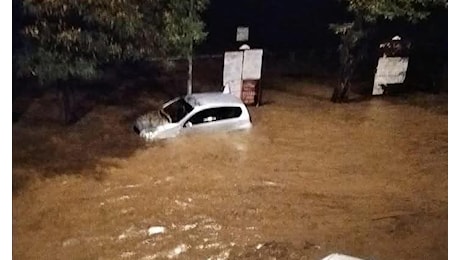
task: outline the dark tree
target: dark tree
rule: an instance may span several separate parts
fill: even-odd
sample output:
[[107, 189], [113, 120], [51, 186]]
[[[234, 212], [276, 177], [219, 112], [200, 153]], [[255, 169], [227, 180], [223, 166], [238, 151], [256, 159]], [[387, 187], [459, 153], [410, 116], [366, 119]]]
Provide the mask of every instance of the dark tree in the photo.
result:
[[372, 28], [377, 20], [392, 20], [398, 18], [406, 20], [411, 23], [416, 23], [427, 18], [430, 14], [434, 7], [441, 6], [447, 7], [447, 0], [345, 0], [348, 4], [349, 11], [353, 13], [354, 18], [354, 22], [337, 25], [330, 25], [337, 35], [341, 35], [341, 43], [339, 47], [340, 57], [340, 78], [339, 83], [334, 89], [331, 101], [340, 103], [347, 101], [350, 85], [350, 81], [363, 52], [360, 48], [360, 42], [365, 41], [368, 34], [366, 28]]
[[65, 122], [71, 121], [73, 108], [72, 99], [73, 86], [66, 82], [72, 79], [88, 79], [98, 77], [101, 66], [121, 61], [127, 61], [148, 60], [154, 58], [162, 58], [172, 55], [188, 55], [190, 42], [195, 41], [201, 41], [206, 35], [203, 30], [205, 25], [199, 19], [198, 13], [205, 9], [207, 0], [194, 0], [194, 6], [190, 5], [188, 1], [175, 0], [23, 0], [22, 5], [24, 21], [21, 33], [24, 40], [22, 50], [15, 55], [15, 66], [19, 77], [35, 77], [41, 85], [56, 85], [62, 97]]

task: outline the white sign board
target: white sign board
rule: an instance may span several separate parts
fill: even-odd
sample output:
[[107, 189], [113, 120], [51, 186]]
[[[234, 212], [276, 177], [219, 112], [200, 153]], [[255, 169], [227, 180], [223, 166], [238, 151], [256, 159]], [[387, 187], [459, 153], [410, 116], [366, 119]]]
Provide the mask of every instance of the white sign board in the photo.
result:
[[358, 258], [346, 255], [340, 254], [334, 253], [336, 254], [331, 254], [322, 259], [323, 260], [363, 260], [360, 258]]
[[381, 57], [378, 62], [377, 70], [375, 75], [373, 91], [372, 95], [382, 95], [384, 91], [381, 85], [403, 83], [405, 79], [408, 66], [409, 58], [395, 57]]
[[249, 27], [237, 27], [236, 41], [239, 42], [248, 41], [249, 37]]
[[262, 49], [252, 49], [248, 50], [245, 50], [244, 53], [242, 79], [245, 80], [249, 79], [253, 80], [257, 80], [261, 78], [262, 61], [263, 51]]
[[234, 52], [225, 52], [224, 57], [223, 81], [223, 86], [231, 93], [239, 98], [241, 94], [241, 83], [242, 85], [241, 77], [243, 69], [243, 52], [239, 51]]

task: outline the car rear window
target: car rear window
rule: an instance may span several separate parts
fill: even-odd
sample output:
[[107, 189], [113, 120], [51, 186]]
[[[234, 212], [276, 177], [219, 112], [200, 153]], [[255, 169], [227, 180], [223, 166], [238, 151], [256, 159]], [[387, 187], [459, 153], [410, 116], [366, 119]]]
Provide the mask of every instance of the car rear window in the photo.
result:
[[238, 118], [242, 113], [242, 111], [240, 107], [221, 107], [219, 108], [213, 108], [204, 110], [199, 112], [192, 117], [189, 121], [193, 124], [199, 124], [204, 123], [221, 120], [234, 118]]

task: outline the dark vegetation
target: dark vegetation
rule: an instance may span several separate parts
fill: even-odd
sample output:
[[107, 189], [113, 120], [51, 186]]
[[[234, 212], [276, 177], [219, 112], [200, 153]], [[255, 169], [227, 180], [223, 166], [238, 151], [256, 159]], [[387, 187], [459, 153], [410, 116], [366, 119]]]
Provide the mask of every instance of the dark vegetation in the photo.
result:
[[[221, 2], [194, 1], [193, 16], [189, 17], [190, 6], [183, 1], [171, 0], [160, 4], [154, 1], [140, 2], [133, 0], [105, 6], [105, 1], [80, 2], [72, 0], [47, 2], [43, 4], [33, 0], [13, 1], [13, 66], [13, 122], [17, 121], [23, 111], [27, 108], [28, 100], [35, 98], [45, 91], [55, 91], [58, 98], [56, 105], [62, 110], [60, 120], [67, 124], [76, 123], [89, 109], [77, 99], [88, 98], [94, 103], [102, 102], [122, 88], [123, 96], [135, 95], [139, 88], [156, 88], [171, 95], [178, 94], [172, 86], [181, 85], [185, 87], [187, 72], [183, 65], [185, 55], [189, 52], [188, 43], [192, 40], [196, 42], [195, 57], [203, 55], [221, 55], [224, 51], [237, 49], [238, 45], [235, 41], [235, 28], [240, 25], [250, 26], [250, 46], [264, 49], [264, 66], [290, 77], [328, 79], [336, 86], [332, 100], [336, 102], [347, 101], [349, 86], [362, 84], [370, 87], [379, 55], [378, 44], [398, 35], [412, 43], [408, 76], [404, 87], [388, 93], [398, 95], [420, 90], [435, 93], [447, 90], [447, 4], [441, 0], [416, 1], [412, 0], [388, 1], [379, 0], [367, 1], [290, 1], [283, 3], [276, 1], [243, 1]], [[362, 95], [369, 95], [372, 89], [351, 87]], [[211, 75], [213, 85], [220, 85], [221, 74]], [[380, 9], [371, 7], [379, 3]], [[129, 81], [129, 85], [116, 83]], [[196, 74], [196, 81], [203, 81]], [[155, 10], [155, 17], [149, 14]], [[181, 86], [176, 89], [183, 93]]]

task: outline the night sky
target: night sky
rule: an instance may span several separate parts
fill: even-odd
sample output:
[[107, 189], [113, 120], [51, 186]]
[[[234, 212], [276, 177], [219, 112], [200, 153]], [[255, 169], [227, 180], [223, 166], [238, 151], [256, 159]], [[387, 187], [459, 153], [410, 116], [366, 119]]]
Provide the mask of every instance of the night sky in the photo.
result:
[[[253, 47], [262, 48], [273, 51], [320, 49], [336, 49], [339, 43], [339, 38], [327, 27], [332, 23], [339, 23], [352, 20], [349, 12], [347, 12], [343, 1], [333, 0], [235, 0], [231, 1], [211, 0], [207, 10], [202, 15], [203, 19], [206, 24], [206, 30], [209, 34], [207, 39], [198, 48], [199, 53], [219, 53], [224, 51], [237, 48], [239, 44], [235, 40], [237, 26], [246, 26], [250, 27], [249, 38], [249, 45]], [[386, 40], [397, 34], [411, 40], [420, 48], [424, 49], [423, 52], [434, 51], [447, 57], [447, 9], [434, 10], [429, 19], [416, 25], [411, 25], [404, 21], [379, 21], [373, 40], [376, 45], [381, 41]]]
[[288, 0], [284, 1], [274, 0], [246, 0], [224, 1], [211, 1], [207, 11], [202, 15], [206, 25], [206, 29], [209, 33], [208, 38], [201, 48], [214, 51], [235, 47], [236, 28], [241, 25], [250, 27], [249, 38], [249, 46], [254, 47], [259, 47], [278, 50], [291, 49], [303, 49], [323, 45], [336, 46], [337, 39], [328, 28], [329, 24], [343, 20], [346, 14], [344, 7], [336, 0]]

